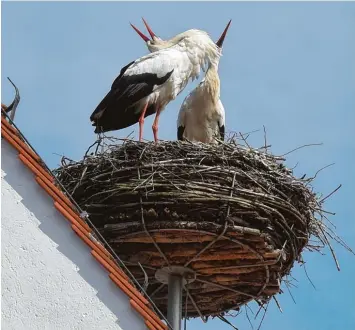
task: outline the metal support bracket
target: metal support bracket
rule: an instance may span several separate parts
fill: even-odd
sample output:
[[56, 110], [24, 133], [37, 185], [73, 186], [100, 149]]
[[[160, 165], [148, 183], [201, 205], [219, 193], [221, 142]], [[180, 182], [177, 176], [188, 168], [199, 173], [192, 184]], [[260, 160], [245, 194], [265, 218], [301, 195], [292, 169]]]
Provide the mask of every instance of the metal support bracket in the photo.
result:
[[196, 275], [194, 271], [188, 268], [179, 266], [170, 266], [162, 268], [156, 271], [155, 276], [157, 280], [163, 284], [168, 284], [168, 310], [167, 317], [168, 321], [171, 325], [173, 330], [181, 330], [182, 310], [182, 293], [183, 287], [187, 284], [192, 283], [196, 279]]

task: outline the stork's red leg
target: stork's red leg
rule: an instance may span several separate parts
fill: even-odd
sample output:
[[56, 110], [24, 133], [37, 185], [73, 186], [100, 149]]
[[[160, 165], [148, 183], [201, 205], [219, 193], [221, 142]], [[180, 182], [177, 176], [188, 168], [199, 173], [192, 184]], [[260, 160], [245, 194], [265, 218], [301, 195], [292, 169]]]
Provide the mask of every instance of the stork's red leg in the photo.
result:
[[143, 130], [144, 120], [146, 111], [148, 106], [148, 102], [147, 102], [144, 107], [140, 117], [139, 120], [139, 141], [142, 142]]
[[156, 115], [152, 126], [153, 133], [155, 142], [159, 141], [158, 140], [157, 134], [158, 130], [158, 126], [159, 118], [161, 110], [161, 108], [159, 107], [157, 107]]

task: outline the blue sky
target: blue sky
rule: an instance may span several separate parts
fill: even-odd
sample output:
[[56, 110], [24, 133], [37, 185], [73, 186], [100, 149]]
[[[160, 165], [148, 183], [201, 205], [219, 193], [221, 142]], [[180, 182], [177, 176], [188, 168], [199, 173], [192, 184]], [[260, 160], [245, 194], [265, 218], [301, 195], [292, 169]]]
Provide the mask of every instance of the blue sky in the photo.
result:
[[[214, 39], [218, 38], [229, 19], [233, 21], [224, 45], [223, 56], [220, 63], [221, 97], [226, 109], [227, 130], [245, 132], [262, 129], [249, 140], [255, 147], [263, 144], [262, 126], [266, 126], [268, 139], [274, 153], [281, 154], [303, 144], [323, 142], [323, 146], [302, 149], [290, 155], [286, 163], [291, 167], [300, 162], [295, 170], [297, 175], [314, 174], [316, 170], [331, 163], [337, 163], [319, 175], [314, 185], [316, 190], [326, 195], [342, 182], [342, 189], [326, 203], [326, 208], [336, 213], [332, 220], [336, 223], [338, 232], [354, 249], [355, 225], [354, 217], [355, 107], [355, 3], [288, 3], [196, 2], [172, 3], [68, 2], [44, 3], [2, 2], [2, 102], [11, 103], [14, 92], [6, 77], [10, 77], [20, 89], [21, 99], [15, 121], [50, 167], [56, 167], [62, 154], [74, 159], [80, 159], [95, 138], [89, 119], [91, 113], [110, 87], [112, 82], [124, 65], [148, 52], [143, 43], [129, 25], [129, 21], [142, 28], [141, 16], [145, 17], [155, 32], [164, 39], [191, 28], [207, 30]], [[284, 312], [280, 313], [274, 303], [270, 305], [262, 329], [267, 330], [318, 330], [339, 329], [346, 330], [355, 329], [355, 257], [335, 244], [335, 248], [342, 270], [338, 273], [328, 250], [325, 255], [305, 253], [308, 273], [317, 287], [316, 292], [307, 280], [303, 268], [295, 267], [293, 275], [300, 281], [292, 291], [296, 306], [287, 292], [278, 297]], [[175, 139], [177, 113], [183, 99], [195, 84], [190, 84], [180, 96], [166, 108], [161, 117], [159, 135], [161, 139]], [[216, 319], [204, 325], [198, 319], [190, 322], [190, 329], [230, 329]], [[231, 320], [241, 329], [249, 329], [249, 323], [243, 315]], [[137, 125], [112, 134], [123, 138], [134, 130], [136, 138], [138, 134]], [[144, 138], [152, 140], [151, 124], [154, 118], [147, 118]]]

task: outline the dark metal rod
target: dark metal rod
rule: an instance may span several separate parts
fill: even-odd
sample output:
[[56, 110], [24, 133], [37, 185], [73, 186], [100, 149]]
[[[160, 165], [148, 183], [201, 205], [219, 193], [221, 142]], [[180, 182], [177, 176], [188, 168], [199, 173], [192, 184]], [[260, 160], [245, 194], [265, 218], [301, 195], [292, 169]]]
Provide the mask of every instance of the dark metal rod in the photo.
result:
[[8, 106], [8, 110], [9, 112], [11, 108], [10, 118], [12, 122], [14, 119], [15, 113], [18, 105], [20, 101], [20, 96], [19, 91], [17, 87], [8, 76], [7, 78], [13, 86], [15, 89], [15, 97], [13, 101], [9, 107]]
[[168, 316], [167, 314], [168, 321], [171, 325], [173, 330], [181, 330], [182, 310], [182, 298], [183, 276], [174, 274], [169, 274], [168, 279]]

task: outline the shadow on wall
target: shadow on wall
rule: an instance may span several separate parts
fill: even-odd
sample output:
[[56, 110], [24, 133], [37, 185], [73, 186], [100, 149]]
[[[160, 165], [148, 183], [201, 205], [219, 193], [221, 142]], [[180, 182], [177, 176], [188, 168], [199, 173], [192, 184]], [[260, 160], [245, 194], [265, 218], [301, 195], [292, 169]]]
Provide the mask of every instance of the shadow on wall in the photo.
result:
[[[58, 245], [56, 249], [63, 254], [79, 268], [78, 272], [84, 280], [92, 286], [97, 292], [96, 296], [116, 315], [117, 319], [116, 323], [123, 329], [129, 329], [131, 330], [144, 328], [143, 318], [130, 306], [129, 299], [109, 278], [106, 271], [92, 256], [88, 247], [74, 232], [71, 228], [69, 222], [55, 209], [53, 200], [49, 196], [37, 183], [32, 172], [19, 160], [17, 151], [12, 148], [6, 141], [2, 139], [2, 169], [6, 174], [5, 179], [22, 198], [22, 204], [40, 221], [39, 229]], [[133, 319], [136, 325], [132, 324]]]

